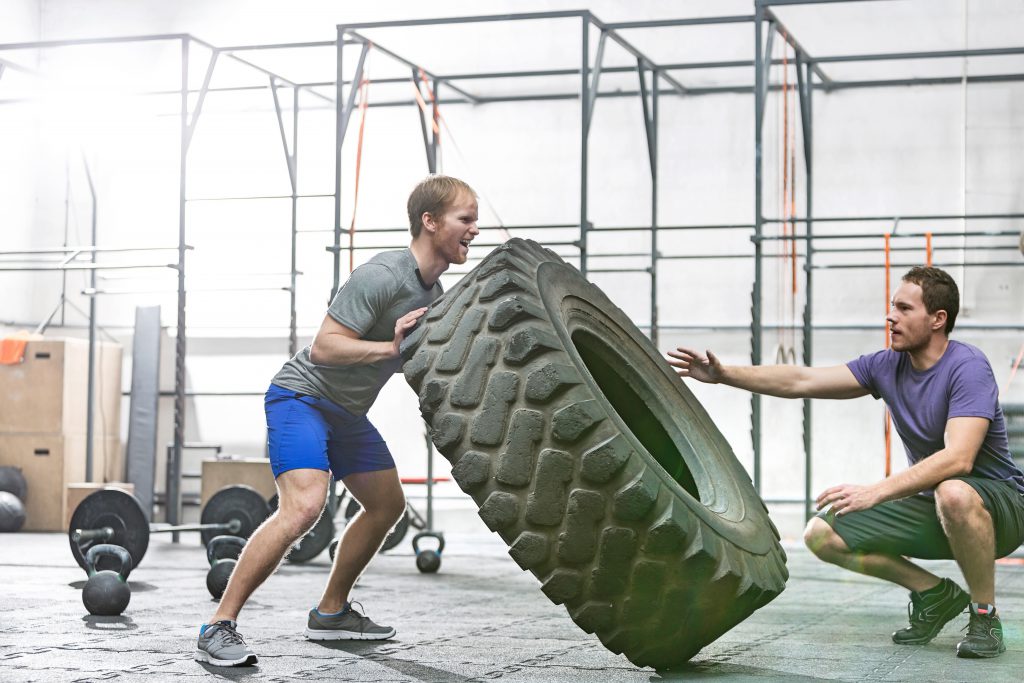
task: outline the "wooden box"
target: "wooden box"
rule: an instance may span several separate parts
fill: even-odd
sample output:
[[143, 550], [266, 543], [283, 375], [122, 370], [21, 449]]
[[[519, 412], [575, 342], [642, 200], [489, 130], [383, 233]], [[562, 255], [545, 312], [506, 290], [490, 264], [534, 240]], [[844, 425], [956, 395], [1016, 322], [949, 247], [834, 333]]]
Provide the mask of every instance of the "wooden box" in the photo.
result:
[[[20, 467], [29, 487], [25, 503], [26, 511], [26, 521], [23, 529], [27, 531], [65, 531], [67, 515], [65, 489], [67, 482], [86, 482], [86, 435], [38, 434], [0, 434], [0, 464]], [[120, 448], [119, 439], [94, 439], [93, 465], [91, 482], [102, 482], [105, 470], [105, 452], [113, 448]]]
[[64, 507], [66, 516], [64, 522], [63, 529], [69, 529], [71, 516], [78, 505], [84, 498], [98, 490], [113, 488], [120, 489], [129, 493], [134, 494], [134, 485], [129, 482], [114, 482], [102, 483], [95, 482], [91, 483], [68, 483], [65, 487]]
[[240, 459], [208, 459], [202, 461], [201, 480], [201, 505], [205, 506], [210, 497], [223, 487], [240, 484], [252, 487], [267, 499], [277, 493], [272, 471], [268, 459], [260, 458], [242, 458]]
[[[0, 434], [33, 433], [83, 435], [87, 432], [88, 341], [79, 339], [49, 339], [28, 342], [22, 363], [0, 366]], [[98, 342], [94, 372], [94, 436], [100, 438], [120, 435], [122, 348], [117, 344]]]

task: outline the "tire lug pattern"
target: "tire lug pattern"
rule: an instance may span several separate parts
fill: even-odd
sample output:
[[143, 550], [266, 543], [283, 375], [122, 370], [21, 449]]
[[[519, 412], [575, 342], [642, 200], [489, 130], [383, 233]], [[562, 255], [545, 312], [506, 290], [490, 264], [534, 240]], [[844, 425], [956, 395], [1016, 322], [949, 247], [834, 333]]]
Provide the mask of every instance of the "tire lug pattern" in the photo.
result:
[[602, 533], [598, 567], [593, 570], [591, 586], [594, 595], [609, 597], [618, 595], [625, 591], [629, 574], [629, 567], [638, 545], [636, 531], [623, 527], [608, 527]]
[[473, 303], [478, 287], [465, 288], [451, 306], [450, 317], [446, 314], [444, 318], [432, 328], [427, 338], [429, 342], [434, 343], [447, 342], [455, 332], [467, 308]]
[[604, 484], [611, 480], [634, 454], [634, 450], [625, 437], [619, 433], [584, 453], [581, 459], [581, 475], [584, 480], [596, 484]]
[[499, 340], [489, 337], [478, 339], [471, 351], [465, 368], [456, 381], [452, 393], [451, 402], [453, 406], [470, 408], [475, 407], [480, 403], [485, 389], [487, 376], [497, 360], [500, 344]]
[[613, 516], [620, 521], [636, 521], [644, 518], [653, 507], [656, 501], [658, 491], [657, 482], [646, 480], [647, 470], [644, 470], [640, 475], [615, 494], [613, 505]]
[[488, 322], [488, 328], [493, 331], [500, 331], [505, 330], [516, 324], [525, 320], [536, 319], [545, 320], [547, 316], [544, 310], [536, 303], [520, 295], [515, 295], [502, 300], [495, 308]]
[[476, 293], [477, 287], [472, 287], [466, 286], [461, 288], [457, 285], [455, 289], [447, 293], [433, 304], [425, 316], [428, 322], [437, 320], [447, 316], [452, 309], [462, 305], [464, 307], [469, 305]]
[[515, 366], [523, 365], [542, 353], [558, 350], [559, 346], [558, 337], [544, 329], [532, 327], [516, 331], [512, 336], [506, 348], [504, 359], [507, 364]]
[[570, 493], [564, 531], [559, 536], [558, 555], [565, 563], [580, 564], [590, 561], [596, 553], [598, 536], [597, 525], [605, 517], [605, 497], [596, 492], [577, 488]]
[[541, 526], [556, 526], [560, 524], [565, 515], [567, 487], [573, 476], [573, 459], [568, 453], [556, 450], [546, 449], [540, 455], [534, 488], [528, 497], [526, 511], [526, 521]]
[[520, 534], [510, 547], [509, 554], [523, 570], [529, 570], [539, 566], [547, 561], [549, 554], [549, 543], [545, 535], [527, 531]]
[[432, 365], [437, 353], [428, 349], [420, 349], [403, 367], [403, 372], [407, 381], [414, 390], [419, 392], [423, 379], [425, 375]]
[[614, 605], [610, 602], [588, 601], [573, 612], [571, 616], [578, 626], [586, 632], [591, 633], [609, 628], [613, 623], [615, 615]]
[[494, 490], [488, 497], [481, 506], [479, 513], [481, 517], [490, 530], [497, 531], [513, 525], [517, 520], [519, 512], [518, 499], [513, 494]]
[[604, 412], [596, 400], [592, 399], [571, 404], [555, 412], [553, 416], [552, 431], [554, 438], [560, 441], [571, 443], [575, 442], [592, 429], [605, 418]]
[[549, 363], [529, 374], [525, 389], [525, 399], [537, 403], [547, 403], [566, 390], [582, 381], [580, 375], [573, 366], [553, 363]]
[[465, 430], [465, 418], [457, 414], [446, 414], [439, 419], [431, 430], [431, 439], [439, 451], [446, 456], [450, 455], [462, 440]]
[[495, 275], [489, 279], [482, 289], [479, 296], [479, 301], [484, 302], [492, 301], [500, 296], [511, 292], [520, 291], [529, 291], [530, 287], [521, 276], [509, 271], [505, 271]]
[[439, 372], [455, 372], [461, 368], [474, 339], [475, 333], [479, 332], [485, 317], [485, 312], [479, 309], [472, 309], [465, 314], [459, 324], [455, 338], [442, 352], [435, 366], [435, 370]]
[[419, 403], [421, 412], [428, 420], [438, 411], [446, 396], [449, 384], [447, 381], [434, 379], [426, 383], [423, 387], [419, 395]]
[[511, 403], [516, 400], [519, 381], [518, 375], [510, 372], [501, 372], [492, 376], [488, 383], [481, 411], [478, 417], [474, 420], [470, 437], [472, 443], [479, 445], [497, 445], [502, 442], [504, 434]]
[[662, 588], [665, 584], [667, 575], [667, 569], [664, 563], [647, 560], [638, 560], [634, 566], [630, 583], [632, 588], [630, 596], [623, 603], [623, 617], [630, 622], [642, 622], [657, 613], [661, 595]]
[[[514, 412], [505, 445], [505, 450], [499, 456], [495, 478], [498, 482], [511, 486], [523, 487], [530, 483], [534, 469], [534, 455], [536, 446], [543, 438], [544, 424], [543, 415], [538, 411], [521, 409]], [[569, 475], [571, 479], [572, 463], [569, 459]], [[544, 475], [539, 470], [538, 475]]]
[[468, 451], [462, 455], [452, 467], [452, 475], [463, 491], [470, 492], [480, 487], [490, 479], [490, 459], [487, 454], [476, 451]]
[[562, 604], [573, 599], [579, 595], [582, 589], [583, 578], [579, 571], [564, 568], [553, 571], [542, 585], [542, 590], [549, 599], [556, 604]]

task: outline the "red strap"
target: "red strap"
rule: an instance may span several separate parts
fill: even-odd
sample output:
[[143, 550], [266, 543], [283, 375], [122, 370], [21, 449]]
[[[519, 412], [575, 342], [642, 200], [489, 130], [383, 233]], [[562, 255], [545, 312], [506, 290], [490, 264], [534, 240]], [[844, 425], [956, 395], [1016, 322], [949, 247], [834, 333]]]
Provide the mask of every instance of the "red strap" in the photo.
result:
[[368, 88], [370, 81], [367, 75], [368, 71], [364, 66], [364, 77], [359, 84], [360, 92], [360, 102], [359, 106], [361, 119], [358, 136], [355, 172], [355, 181], [352, 218], [349, 230], [349, 236], [350, 274], [354, 269], [354, 238], [361, 172], [361, 160], [363, 147], [366, 116], [368, 109]]

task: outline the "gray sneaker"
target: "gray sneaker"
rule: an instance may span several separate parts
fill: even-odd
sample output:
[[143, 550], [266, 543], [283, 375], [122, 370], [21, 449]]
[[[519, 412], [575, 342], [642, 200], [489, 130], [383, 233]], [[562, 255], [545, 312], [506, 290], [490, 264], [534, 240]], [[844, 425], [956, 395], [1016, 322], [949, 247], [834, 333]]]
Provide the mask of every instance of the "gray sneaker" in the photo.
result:
[[396, 633], [395, 628], [378, 625], [354, 608], [360, 603], [350, 603], [340, 612], [326, 615], [322, 614], [315, 608], [310, 611], [305, 636], [312, 640], [382, 640], [392, 638]]
[[244, 641], [236, 629], [236, 622], [225, 620], [209, 625], [205, 625], [201, 628], [194, 660], [221, 667], [252, 665], [257, 663], [257, 656], [246, 646]]

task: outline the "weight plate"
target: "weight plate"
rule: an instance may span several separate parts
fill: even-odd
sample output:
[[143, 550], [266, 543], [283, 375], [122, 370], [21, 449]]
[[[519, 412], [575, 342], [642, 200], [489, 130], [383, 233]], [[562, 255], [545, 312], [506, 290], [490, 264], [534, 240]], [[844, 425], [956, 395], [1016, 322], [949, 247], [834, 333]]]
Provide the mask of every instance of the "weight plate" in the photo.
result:
[[[324, 508], [318, 520], [311, 530], [294, 545], [287, 556], [288, 561], [294, 563], [303, 563], [312, 560], [325, 550], [330, 544], [334, 537], [334, 528], [333, 517], [330, 513], [330, 504], [328, 503]], [[276, 511], [278, 504], [278, 497], [276, 493], [269, 501], [271, 510]]]
[[210, 529], [201, 531], [201, 536], [204, 547], [214, 537], [224, 534], [234, 535], [247, 539], [270, 515], [269, 505], [256, 490], [247, 486], [237, 485], [223, 488], [212, 496], [201, 511], [201, 524], [225, 524], [236, 518], [242, 527], [236, 532]]
[[[131, 557], [133, 567], [138, 567], [148, 547], [150, 528], [142, 506], [134, 496], [120, 489], [104, 489], [95, 492], [83, 499], [72, 515], [68, 531], [70, 547], [75, 560], [83, 569], [87, 570], [85, 556], [91, 546], [106, 543], [124, 547]], [[71, 540], [75, 530], [99, 529], [109, 526], [115, 533], [108, 539]], [[96, 570], [119, 570], [121, 565], [113, 557], [99, 557]]]

